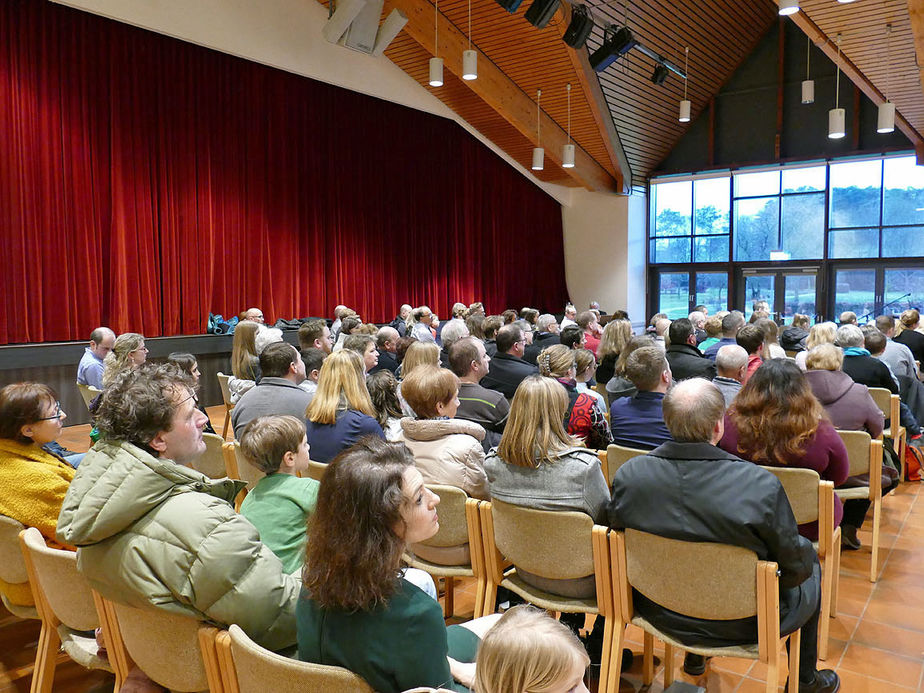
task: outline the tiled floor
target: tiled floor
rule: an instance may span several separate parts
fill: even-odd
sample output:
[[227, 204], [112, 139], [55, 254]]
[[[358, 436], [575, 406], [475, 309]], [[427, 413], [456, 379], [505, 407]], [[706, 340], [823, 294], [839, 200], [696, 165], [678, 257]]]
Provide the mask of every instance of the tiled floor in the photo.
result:
[[[839, 614], [831, 623], [831, 636], [828, 660], [818, 665], [838, 670], [844, 693], [924, 692], [924, 496], [919, 483], [907, 483], [884, 500], [882, 517], [879, 582], [868, 582], [870, 533], [864, 530], [859, 533], [864, 545], [860, 552], [843, 552], [840, 582]], [[0, 610], [0, 693], [29, 691], [30, 667], [38, 635], [38, 624], [17, 621]], [[713, 659], [705, 675], [696, 680], [685, 676], [680, 668], [682, 655], [678, 655], [675, 670], [678, 679], [705, 686], [710, 693], [763, 693], [766, 668], [749, 661]], [[55, 693], [84, 693], [111, 690], [112, 679], [98, 672], [88, 673], [69, 661], [60, 663], [54, 689]], [[628, 645], [639, 654], [633, 667], [623, 675], [619, 691], [625, 693], [641, 691], [641, 631], [630, 626], [627, 635]], [[458, 581], [455, 593], [455, 622], [473, 614], [474, 582]], [[88, 444], [86, 425], [66, 429], [59, 442], [72, 450], [85, 450]], [[223, 421], [224, 407], [213, 407], [208, 409], [213, 426], [219, 431]], [[650, 693], [663, 692], [661, 666]]]

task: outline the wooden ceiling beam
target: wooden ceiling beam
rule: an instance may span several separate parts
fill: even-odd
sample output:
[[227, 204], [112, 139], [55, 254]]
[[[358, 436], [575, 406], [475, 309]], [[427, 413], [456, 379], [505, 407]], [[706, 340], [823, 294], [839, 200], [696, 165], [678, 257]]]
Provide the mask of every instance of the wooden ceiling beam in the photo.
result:
[[[924, 89], [924, 0], [908, 0], [908, 7], [915, 48], [916, 60], [916, 65], [919, 72], [920, 86]], [[924, 164], [924, 142], [918, 140], [914, 141], [918, 165]]]
[[[536, 126], [536, 104], [533, 95], [528, 95], [484, 54], [478, 51], [478, 79], [464, 82], [467, 86], [532, 143], [545, 148], [545, 157], [560, 166], [563, 145], [568, 143], [567, 133], [545, 112], [540, 112], [541, 132], [541, 145], [537, 139]], [[395, 7], [400, 10], [409, 18], [404, 30], [427, 51], [432, 54], [434, 46], [434, 6], [426, 0], [385, 0], [385, 16]], [[575, 150], [575, 168], [563, 169], [581, 185], [592, 191], [623, 193], [625, 172], [619, 167], [619, 181], [577, 144]], [[469, 46], [467, 37], [443, 14], [437, 16], [439, 39], [439, 57], [443, 58], [445, 68], [459, 77], [462, 73], [462, 54]], [[434, 94], [439, 98], [439, 90], [434, 90]]]
[[[838, 54], [836, 37], [830, 37], [815, 24], [804, 12], [800, 11], [789, 17], [832, 62], [838, 65]], [[870, 99], [877, 106], [885, 101], [885, 97], [880, 91], [841, 50], [840, 55], [840, 68], [844, 75]], [[897, 109], [894, 117], [896, 126], [911, 142], [916, 150], [924, 148], [924, 138]], [[921, 61], [921, 38], [915, 29], [915, 37], [919, 65]], [[919, 7], [920, 11], [924, 12], [922, 0], [909, 0], [909, 9], [914, 5]], [[911, 10], [913, 26], [915, 11]]]

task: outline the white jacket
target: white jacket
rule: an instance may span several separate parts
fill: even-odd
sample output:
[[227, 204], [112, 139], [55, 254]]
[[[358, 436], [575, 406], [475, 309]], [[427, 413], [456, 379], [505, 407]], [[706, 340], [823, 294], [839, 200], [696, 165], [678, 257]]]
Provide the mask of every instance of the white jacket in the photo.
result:
[[485, 455], [480, 441], [485, 437], [485, 430], [478, 424], [460, 419], [421, 419], [403, 418], [401, 422], [402, 432], [398, 439], [408, 447], [414, 456], [416, 465], [426, 483], [447, 485], [459, 487], [472, 497], [486, 500], [490, 497], [488, 480], [484, 468]]

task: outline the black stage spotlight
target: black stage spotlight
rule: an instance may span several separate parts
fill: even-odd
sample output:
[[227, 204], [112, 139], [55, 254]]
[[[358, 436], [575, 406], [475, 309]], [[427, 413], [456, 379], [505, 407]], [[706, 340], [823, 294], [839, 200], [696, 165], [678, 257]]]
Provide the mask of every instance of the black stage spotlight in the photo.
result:
[[593, 28], [594, 24], [588, 13], [586, 6], [582, 5], [573, 5], [570, 23], [563, 36], [563, 41], [572, 48], [577, 49], [583, 47]]
[[525, 14], [525, 19], [530, 23], [540, 29], [544, 28], [549, 22], [554, 15], [559, 6], [558, 0], [535, 0]]
[[596, 72], [602, 72], [621, 56], [629, 52], [637, 43], [630, 29], [625, 26], [617, 28], [613, 24], [605, 29], [603, 45], [590, 56], [589, 63]]
[[665, 81], [668, 75], [668, 68], [662, 64], [657, 64], [651, 77], [651, 81], [656, 85], [662, 85]]
[[515, 13], [521, 4], [522, 0], [496, 0], [497, 3], [504, 9], [510, 13]]

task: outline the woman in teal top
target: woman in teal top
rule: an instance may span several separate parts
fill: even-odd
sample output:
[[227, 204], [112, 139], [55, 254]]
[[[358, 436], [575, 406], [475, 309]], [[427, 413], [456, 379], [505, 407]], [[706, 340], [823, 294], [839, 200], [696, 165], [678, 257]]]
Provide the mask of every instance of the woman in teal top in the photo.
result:
[[466, 691], [454, 678], [471, 685], [474, 675], [474, 661], [479, 639], [471, 630], [458, 626], [445, 627], [440, 604], [398, 575], [405, 546], [431, 538], [439, 529], [436, 507], [440, 498], [426, 487], [406, 447], [368, 436], [334, 459], [327, 469], [309, 525], [302, 594], [296, 608], [298, 649], [300, 660], [344, 667], [364, 678], [379, 693], [398, 692], [421, 686]]

